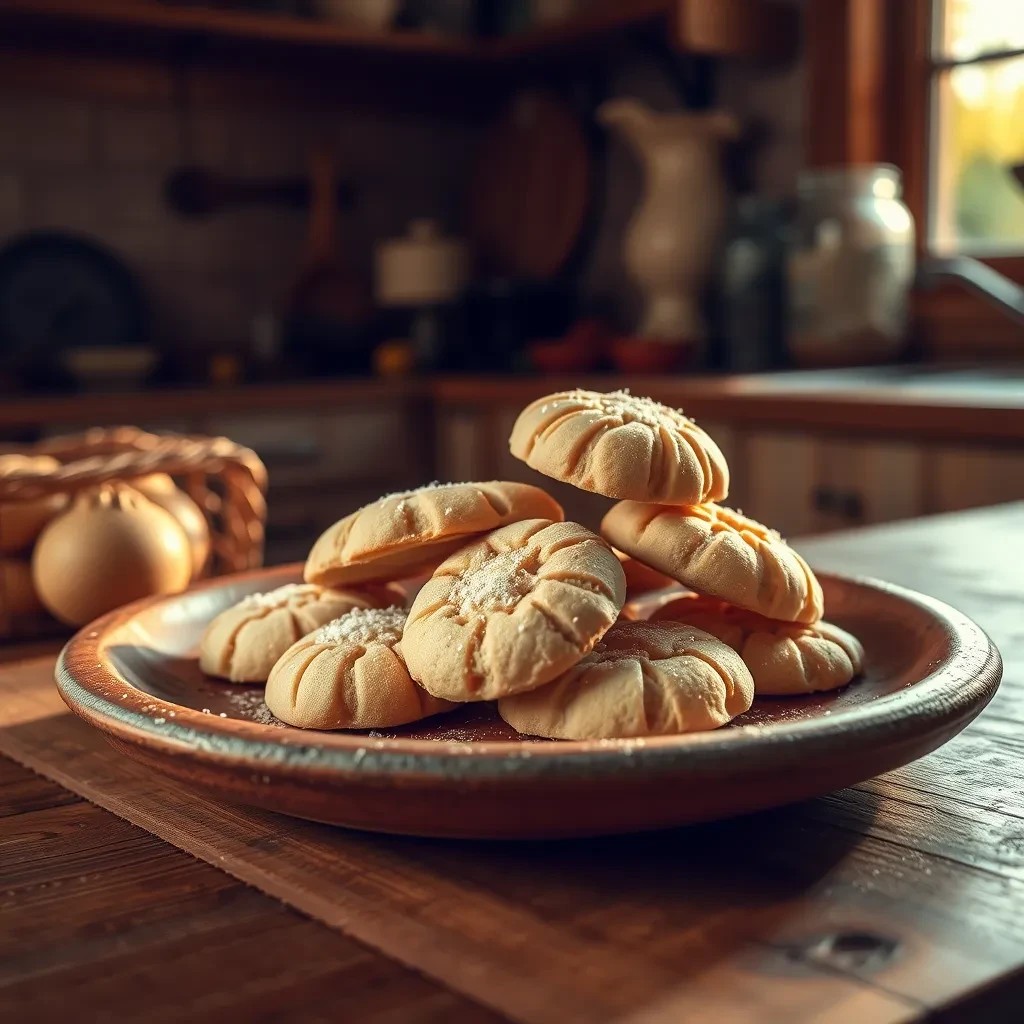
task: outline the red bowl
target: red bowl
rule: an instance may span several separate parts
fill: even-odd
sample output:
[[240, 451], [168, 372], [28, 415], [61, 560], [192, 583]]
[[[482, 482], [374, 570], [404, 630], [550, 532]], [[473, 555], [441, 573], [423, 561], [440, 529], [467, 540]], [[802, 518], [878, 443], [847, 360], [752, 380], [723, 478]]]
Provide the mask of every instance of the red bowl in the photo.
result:
[[631, 336], [614, 339], [611, 343], [610, 352], [614, 365], [621, 372], [638, 374], [667, 372], [680, 369], [689, 364], [693, 358], [694, 346], [691, 342], [670, 342], [649, 338]]

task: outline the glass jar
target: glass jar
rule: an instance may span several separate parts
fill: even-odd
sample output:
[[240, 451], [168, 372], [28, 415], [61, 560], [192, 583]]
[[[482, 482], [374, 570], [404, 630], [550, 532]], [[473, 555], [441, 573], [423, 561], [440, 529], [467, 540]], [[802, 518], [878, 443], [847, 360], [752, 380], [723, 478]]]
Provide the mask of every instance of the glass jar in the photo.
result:
[[798, 186], [798, 211], [787, 268], [789, 305], [788, 349], [794, 362], [806, 366], [844, 365], [884, 361], [898, 356], [903, 349], [907, 325], [908, 293], [914, 271], [914, 224], [910, 212], [901, 200], [901, 176], [897, 168], [887, 165], [811, 170], [801, 175]]

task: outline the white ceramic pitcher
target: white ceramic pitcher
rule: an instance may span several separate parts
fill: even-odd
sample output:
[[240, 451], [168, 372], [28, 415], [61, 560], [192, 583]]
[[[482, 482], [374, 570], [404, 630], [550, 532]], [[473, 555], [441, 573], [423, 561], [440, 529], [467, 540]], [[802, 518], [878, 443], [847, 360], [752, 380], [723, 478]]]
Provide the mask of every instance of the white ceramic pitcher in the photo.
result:
[[598, 108], [599, 121], [623, 137], [637, 153], [645, 172], [645, 194], [627, 229], [624, 244], [624, 265], [643, 295], [643, 314], [637, 333], [643, 337], [677, 343], [700, 343], [707, 333], [700, 308], [700, 296], [710, 274], [725, 217], [727, 195], [721, 167], [721, 144], [738, 133], [737, 121], [724, 112], [655, 112], [633, 99], [613, 99]]

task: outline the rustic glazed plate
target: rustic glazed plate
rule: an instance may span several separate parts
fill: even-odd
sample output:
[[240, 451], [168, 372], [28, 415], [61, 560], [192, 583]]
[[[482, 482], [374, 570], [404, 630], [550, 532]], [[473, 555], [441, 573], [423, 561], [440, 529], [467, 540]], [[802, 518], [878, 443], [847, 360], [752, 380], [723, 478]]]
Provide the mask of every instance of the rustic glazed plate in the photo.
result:
[[473, 705], [408, 727], [362, 733], [309, 732], [284, 726], [268, 715], [260, 688], [219, 683], [201, 674], [196, 661], [197, 643], [208, 620], [247, 594], [299, 580], [299, 567], [291, 566], [216, 580], [179, 596], [145, 600], [109, 614], [80, 632], [62, 652], [55, 678], [68, 707], [107, 735], [117, 749], [154, 769], [221, 797], [295, 816], [364, 829], [419, 835], [504, 838], [599, 834], [675, 826], [790, 803], [869, 778], [920, 757], [962, 730], [993, 696], [1001, 675], [1000, 656], [980, 627], [939, 601], [888, 584], [823, 575], [829, 618], [861, 638], [868, 657], [864, 676], [837, 693], [798, 698], [764, 698], [733, 724], [716, 732], [635, 740], [563, 742], [519, 738], [487, 705]]

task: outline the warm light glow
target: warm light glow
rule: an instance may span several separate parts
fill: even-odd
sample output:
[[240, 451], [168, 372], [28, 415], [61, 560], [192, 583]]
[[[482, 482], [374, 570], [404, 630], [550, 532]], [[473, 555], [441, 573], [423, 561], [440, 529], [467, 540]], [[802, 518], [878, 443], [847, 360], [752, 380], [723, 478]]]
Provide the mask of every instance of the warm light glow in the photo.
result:
[[[957, 67], [939, 73], [936, 79], [937, 97], [936, 149], [933, 160], [934, 201], [931, 231], [934, 247], [943, 252], [964, 251], [991, 252], [1024, 250], [1024, 190], [1013, 177], [1011, 166], [1024, 161], [1024, 57], [1007, 57]], [[960, 60], [1024, 47], [1024, 3], [1001, 0], [946, 0], [938, 14], [941, 19], [937, 50], [940, 57]]]
[[1017, 0], [945, 0], [944, 11], [940, 12], [942, 22], [937, 56], [959, 60], [970, 59], [981, 54], [1015, 49], [1024, 47], [1024, 5]]

